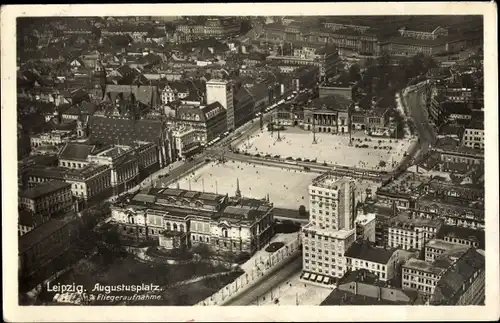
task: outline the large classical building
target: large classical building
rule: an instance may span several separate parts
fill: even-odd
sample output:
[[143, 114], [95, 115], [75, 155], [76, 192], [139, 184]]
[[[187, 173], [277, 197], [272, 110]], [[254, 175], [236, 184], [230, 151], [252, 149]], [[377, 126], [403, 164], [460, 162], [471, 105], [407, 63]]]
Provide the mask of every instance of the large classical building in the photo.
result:
[[241, 27], [241, 23], [238, 18], [228, 17], [197, 17], [195, 20], [191, 19], [177, 25], [176, 30], [187, 36], [187, 39], [193, 40], [202, 37], [227, 37], [239, 34]]
[[322, 98], [316, 99], [304, 108], [304, 114], [303, 125], [304, 129], [318, 132], [335, 133], [349, 133], [349, 109], [352, 104], [352, 101], [345, 98], [345, 97], [337, 95], [332, 95]]
[[345, 274], [348, 268], [348, 264], [345, 257], [345, 253], [356, 239], [355, 214], [355, 183], [352, 179], [343, 178], [339, 179], [327, 173], [315, 179], [309, 187], [310, 205], [310, 222], [302, 228], [301, 235], [303, 246], [303, 268], [302, 279], [318, 283], [329, 285], [334, 283]]
[[36, 165], [31, 165], [26, 172], [25, 176], [30, 187], [54, 180], [63, 181], [71, 185], [71, 191], [77, 199], [85, 204], [96, 202], [100, 199], [106, 198], [114, 194], [118, 194], [133, 186], [159, 168], [157, 146], [152, 143], [136, 141], [129, 146], [121, 145], [107, 145], [99, 149], [94, 145], [79, 143], [68, 143], [63, 147], [59, 156], [59, 167]]
[[129, 146], [116, 145], [97, 152], [88, 157], [89, 162], [99, 165], [105, 165], [109, 167], [111, 171], [110, 181], [111, 179], [111, 185], [114, 189], [115, 194], [126, 191], [139, 183], [139, 161], [135, 154], [135, 150]]
[[23, 191], [19, 192], [19, 209], [30, 212], [36, 216], [40, 216], [44, 218], [50, 218], [51, 215], [58, 213], [65, 213], [71, 211], [74, 206], [71, 191], [71, 184], [60, 181], [51, 181]]
[[319, 80], [325, 80], [336, 75], [339, 71], [341, 62], [336, 46], [327, 46], [316, 48], [312, 48], [304, 46], [299, 50], [295, 50], [292, 55], [271, 55], [266, 58], [266, 60], [277, 65], [285, 65], [296, 66], [307, 65], [319, 67]]
[[95, 144], [104, 145], [126, 145], [130, 146], [137, 142], [153, 143], [159, 166], [163, 167], [169, 164], [175, 156], [172, 156], [172, 140], [171, 135], [166, 123], [162, 120], [136, 119], [123, 116], [112, 108], [112, 111], [102, 110], [90, 117], [88, 125], [89, 127], [90, 142]]
[[[217, 194], [168, 188], [154, 188], [141, 191], [128, 202], [112, 205], [112, 218], [123, 234], [140, 239], [152, 239], [169, 243], [161, 243], [165, 246], [180, 246], [187, 247], [198, 244], [210, 246], [214, 251], [237, 253], [245, 252], [252, 254], [269, 242], [273, 235], [273, 206], [266, 201], [243, 198], [238, 188], [235, 197]], [[172, 235], [172, 232], [184, 233]]]

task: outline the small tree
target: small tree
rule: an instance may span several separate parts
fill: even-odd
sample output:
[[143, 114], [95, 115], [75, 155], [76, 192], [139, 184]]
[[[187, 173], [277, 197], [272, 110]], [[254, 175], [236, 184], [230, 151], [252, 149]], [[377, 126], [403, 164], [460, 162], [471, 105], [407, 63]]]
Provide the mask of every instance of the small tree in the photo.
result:
[[306, 216], [306, 209], [304, 205], [300, 205], [298, 211], [300, 216]]
[[381, 160], [379, 163], [379, 167], [383, 168], [386, 167], [387, 164], [386, 161]]

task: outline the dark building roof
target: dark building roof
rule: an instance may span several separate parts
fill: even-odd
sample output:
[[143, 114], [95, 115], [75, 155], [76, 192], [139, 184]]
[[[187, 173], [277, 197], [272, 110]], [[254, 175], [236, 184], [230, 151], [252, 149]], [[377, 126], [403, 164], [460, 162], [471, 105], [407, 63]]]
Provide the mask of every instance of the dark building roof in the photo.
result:
[[461, 256], [453, 265], [449, 267], [441, 277], [436, 286], [435, 291], [430, 301], [431, 305], [456, 305], [458, 301], [465, 291], [463, 289], [463, 284], [470, 285], [469, 279], [473, 278], [474, 273], [482, 269], [484, 270], [485, 264], [485, 259], [484, 254], [479, 252], [475, 248], [471, 248]]
[[372, 245], [366, 241], [355, 241], [349, 248], [346, 252], [345, 256], [383, 264], [387, 264], [390, 259], [394, 253], [394, 250], [379, 248]]
[[116, 144], [119, 142], [120, 144], [129, 145], [137, 141], [141, 141], [153, 143], [157, 143], [162, 136], [163, 124], [160, 120], [141, 120], [119, 119], [97, 116], [92, 116], [89, 120], [90, 141], [103, 144]]
[[36, 215], [33, 213], [26, 210], [19, 210], [18, 217], [19, 225], [31, 227], [35, 227], [43, 223], [43, 220], [41, 215]]
[[446, 114], [462, 114], [469, 115], [471, 114], [471, 110], [466, 103], [462, 102], [451, 102], [447, 101], [449, 102], [442, 102], [441, 107]]
[[129, 93], [134, 95], [135, 100], [149, 106], [155, 106], [160, 103], [160, 99], [157, 87], [150, 85], [122, 85], [108, 84], [105, 89], [106, 94], [111, 93]]
[[471, 121], [467, 126], [468, 129], [477, 129], [484, 130], [484, 120], [483, 120], [479, 118], [475, 118], [471, 120]]
[[61, 219], [52, 219], [42, 224], [19, 238], [19, 253], [22, 253], [29, 249], [39, 242], [50, 236], [64, 227], [70, 223], [74, 219], [68, 217]]
[[72, 186], [68, 183], [60, 181], [51, 181], [49, 182], [43, 183], [37, 186], [23, 191], [19, 193], [19, 196], [24, 198], [35, 199], [42, 196], [47, 195], [62, 189], [71, 187]]
[[316, 99], [311, 102], [311, 106], [316, 109], [320, 109], [325, 108], [330, 110], [339, 111], [347, 111], [349, 106], [352, 104], [351, 100], [347, 99], [344, 97], [340, 95], [332, 94], [333, 95], [325, 96], [326, 97]]
[[225, 112], [225, 110], [223, 106], [217, 101], [218, 102], [214, 102], [206, 106], [201, 108], [202, 113], [204, 114], [205, 118], [207, 121], [213, 118], [221, 113]]
[[466, 240], [477, 241], [479, 244], [478, 249], [485, 249], [485, 231], [481, 230], [476, 230], [471, 228], [459, 227], [457, 226], [443, 225], [437, 234], [435, 238], [442, 239], [445, 237], [453, 237]]
[[[320, 304], [321, 306], [330, 305], [408, 305], [417, 304], [420, 300], [417, 292], [410, 290], [403, 290], [395, 288], [386, 287], [386, 282], [380, 281], [376, 275], [364, 269], [353, 271], [347, 273], [339, 280], [338, 285], [340, 286], [354, 283], [358, 284], [358, 291], [355, 293], [353, 288], [352, 292], [343, 290], [339, 288], [335, 290]], [[380, 298], [363, 295], [363, 285], [367, 285], [371, 287], [370, 290], [373, 290], [373, 287], [379, 288]], [[397, 301], [389, 299], [395, 295], [398, 295], [401, 301]], [[404, 301], [405, 297], [408, 301]]]
[[59, 158], [62, 159], [77, 160], [86, 161], [88, 156], [95, 150], [95, 145], [91, 145], [87, 144], [72, 142], [68, 142], [63, 148], [59, 154]]

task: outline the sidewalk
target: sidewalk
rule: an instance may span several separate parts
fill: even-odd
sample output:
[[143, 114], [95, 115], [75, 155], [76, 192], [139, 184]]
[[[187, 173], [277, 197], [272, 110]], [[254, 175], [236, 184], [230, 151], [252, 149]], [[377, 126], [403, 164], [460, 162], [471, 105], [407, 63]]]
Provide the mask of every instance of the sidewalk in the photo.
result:
[[[272, 253], [265, 251], [266, 245], [262, 249], [258, 251], [248, 260], [240, 266], [246, 273], [250, 274], [254, 270], [264, 270], [266, 261], [267, 261]], [[297, 232], [295, 233], [279, 233], [274, 236], [270, 243], [275, 242], [282, 242], [286, 245], [292, 241], [297, 237]]]
[[[260, 254], [253, 257], [248, 261], [244, 274], [243, 274], [231, 283], [225, 286], [216, 293], [197, 304], [199, 306], [221, 305], [223, 304], [237, 295], [243, 293], [256, 283], [262, 277], [291, 257], [299, 252], [300, 252], [300, 241], [298, 238], [297, 233], [294, 233], [296, 238], [274, 253], [267, 256]], [[291, 237], [281, 237], [282, 241], [293, 238]], [[277, 239], [273, 239], [273, 241], [279, 241], [280, 237], [277, 237]], [[257, 266], [251, 266], [256, 262]]]
[[282, 306], [290, 305], [294, 306], [299, 305], [320, 305], [321, 303], [334, 289], [307, 284], [300, 281], [300, 277], [301, 273], [298, 273], [289, 280], [284, 282], [281, 284], [276, 286], [268, 293], [259, 298], [259, 300], [250, 305], [267, 306], [273, 305], [277, 306], [284, 305]]

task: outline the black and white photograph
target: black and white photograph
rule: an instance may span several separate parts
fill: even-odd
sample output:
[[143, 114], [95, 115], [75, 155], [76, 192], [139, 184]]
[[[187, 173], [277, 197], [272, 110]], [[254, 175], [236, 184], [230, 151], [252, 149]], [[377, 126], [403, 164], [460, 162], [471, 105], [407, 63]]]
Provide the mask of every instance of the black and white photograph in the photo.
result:
[[[170, 320], [168, 311], [185, 310], [184, 321], [204, 321], [197, 315], [207, 309], [221, 314], [234, 306], [255, 307], [269, 316], [290, 309], [296, 313], [322, 311], [326, 316], [309, 315], [314, 321], [333, 320], [343, 309], [343, 318], [361, 319], [349, 306], [363, 306], [360, 311], [375, 310], [378, 306], [421, 307], [415, 313], [443, 310], [452, 312], [477, 305], [469, 317], [498, 317], [498, 125], [496, 9], [491, 3], [477, 3], [478, 11], [460, 9], [459, 2], [435, 12], [430, 1], [425, 12], [414, 13], [395, 3], [373, 12], [358, 5], [350, 9], [315, 10], [314, 3], [292, 5], [288, 16], [285, 4], [274, 3], [283, 10], [270, 10], [262, 3], [247, 13], [225, 4], [174, 11], [165, 4], [145, 14], [125, 5], [65, 7], [61, 13], [47, 5], [50, 15], [19, 7], [8, 31], [4, 27], [6, 12], [2, 12], [2, 95], [11, 97], [7, 104], [2, 98], [2, 147], [2, 177], [2, 213], [11, 220], [2, 225], [12, 257], [4, 261], [4, 281], [10, 280], [9, 298], [16, 318], [24, 311], [50, 308], [52, 320], [76, 320], [65, 309], [79, 308], [82, 316], [95, 306], [115, 312], [144, 311], [133, 318], [148, 321], [148, 311], [164, 311], [161, 320]], [[252, 310], [234, 310], [230, 320], [252, 320]], [[9, 42], [9, 62], [4, 55]]]

